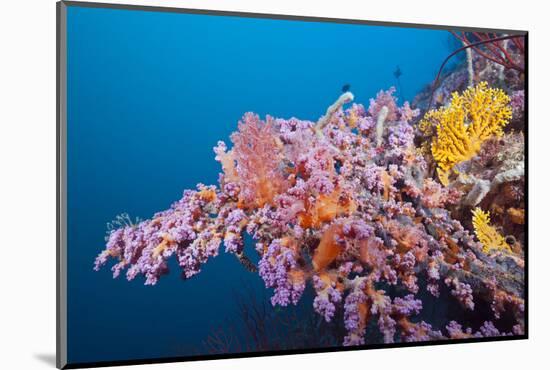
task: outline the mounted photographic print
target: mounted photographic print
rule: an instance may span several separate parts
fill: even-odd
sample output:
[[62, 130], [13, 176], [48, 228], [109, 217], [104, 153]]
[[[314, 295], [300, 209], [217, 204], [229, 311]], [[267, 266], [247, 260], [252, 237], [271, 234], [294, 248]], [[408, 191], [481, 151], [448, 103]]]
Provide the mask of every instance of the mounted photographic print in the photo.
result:
[[527, 338], [527, 84], [527, 32], [293, 16], [75, 2], [58, 2], [58, 368], [68, 368], [427, 345]]

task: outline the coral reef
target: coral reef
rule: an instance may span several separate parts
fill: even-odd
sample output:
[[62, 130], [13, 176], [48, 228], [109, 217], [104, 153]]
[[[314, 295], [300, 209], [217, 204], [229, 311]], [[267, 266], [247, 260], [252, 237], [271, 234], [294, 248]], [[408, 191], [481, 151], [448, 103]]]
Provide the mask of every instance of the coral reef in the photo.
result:
[[[356, 103], [348, 87], [317, 122], [297, 119], [264, 118], [246, 112], [231, 137], [231, 148], [221, 140], [213, 150], [222, 169], [217, 186], [198, 184], [196, 190], [185, 190], [182, 199], [147, 220], [133, 220], [125, 213], [109, 223], [105, 249], [96, 257], [95, 270], [114, 259], [111, 269], [115, 278], [124, 271], [128, 281], [143, 275], [145, 285], [155, 285], [168, 271], [168, 260], [175, 257], [185, 279], [193, 277], [222, 247], [249, 271], [259, 274], [271, 294], [270, 305], [285, 308], [287, 314], [306, 304], [317, 314], [300, 313], [300, 320], [268, 315], [260, 302], [239, 305], [249, 338], [237, 338], [224, 327], [212, 333], [206, 344], [212, 353], [249, 350], [267, 350], [327, 346], [420, 341], [520, 335], [525, 333], [525, 142], [524, 41], [521, 37], [476, 33], [454, 33], [466, 54], [465, 62], [442, 74], [410, 103], [398, 104], [394, 88], [379, 92], [367, 107]], [[244, 254], [245, 234], [252, 238], [259, 260], [257, 266]], [[302, 335], [297, 340], [287, 341], [280, 328], [291, 327]], [[323, 328], [323, 336], [311, 336], [311, 331]]]
[[[460, 210], [480, 203], [491, 190], [506, 185], [511, 206], [496, 219], [507, 217], [514, 226], [524, 221], [522, 186], [513, 183], [523, 179], [523, 148], [516, 135], [504, 134], [503, 128], [510, 119], [512, 108], [506, 93], [482, 83], [460, 94], [454, 93], [448, 107], [428, 112], [423, 121], [424, 132], [431, 130], [433, 159], [414, 144], [419, 131], [415, 124], [420, 112], [406, 103], [399, 107], [392, 91], [380, 92], [367, 109], [359, 104], [343, 107], [354, 99], [350, 92], [344, 93], [318, 122], [267, 117], [263, 120], [251, 113], [246, 113], [231, 138], [232, 148], [220, 141], [214, 150], [222, 168], [218, 186], [198, 185], [196, 190], [186, 190], [181, 200], [147, 220], [118, 224], [109, 233], [106, 248], [95, 260], [96, 271], [110, 259], [117, 261], [111, 268], [115, 277], [125, 270], [128, 281], [142, 274], [147, 285], [156, 285], [160, 277], [168, 272], [168, 259], [176, 257], [185, 279], [194, 276], [211, 257], [217, 256], [222, 245], [252, 272], [256, 268], [244, 254], [244, 233], [251, 235], [260, 258], [257, 270], [268, 288], [272, 289], [271, 304], [280, 306], [297, 305], [309, 285], [314, 291], [313, 308], [326, 323], [341, 319], [347, 333], [340, 340], [345, 345], [367, 344], [367, 333], [377, 329], [385, 343], [521, 334], [524, 330], [524, 274], [522, 236], [516, 231], [513, 247], [489, 222], [488, 213], [476, 208], [472, 222]], [[427, 295], [438, 300], [445, 294], [453, 299], [461, 314], [440, 325], [426, 321], [422, 313]], [[461, 167], [475, 169], [491, 150], [499, 152], [489, 173], [476, 169], [468, 181]], [[473, 330], [465, 316], [477, 312], [483, 320]], [[449, 186], [448, 175], [451, 168], [461, 174]], [[431, 163], [436, 163], [443, 186], [435, 180]], [[517, 143], [503, 151], [498, 139]]]

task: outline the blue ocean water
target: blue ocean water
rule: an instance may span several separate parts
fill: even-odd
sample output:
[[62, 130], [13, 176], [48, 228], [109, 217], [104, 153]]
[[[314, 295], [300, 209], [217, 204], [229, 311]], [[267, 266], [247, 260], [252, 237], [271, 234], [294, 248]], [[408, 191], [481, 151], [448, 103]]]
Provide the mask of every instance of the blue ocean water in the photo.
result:
[[105, 224], [123, 211], [134, 217], [148, 218], [180, 198], [184, 188], [194, 188], [196, 183], [216, 184], [220, 169], [212, 150], [218, 140], [226, 140], [245, 111], [287, 118], [292, 116], [316, 121], [339, 95], [344, 84], [350, 84], [357, 102], [365, 104], [380, 90], [397, 84], [393, 73], [397, 66], [402, 70], [400, 100], [411, 98], [433, 80], [441, 62], [452, 49], [447, 32], [434, 30], [167, 13], [143, 11], [87, 8], [70, 6], [68, 12], [68, 354], [69, 362], [87, 362], [194, 355], [200, 352], [202, 343], [212, 329], [225, 323], [236, 312], [235, 291], [245, 290], [261, 297], [264, 293], [263, 283], [257, 274], [248, 273], [232, 256], [222, 254], [204, 267], [202, 273], [188, 281], [182, 281], [176, 267], [154, 287], [144, 286], [141, 279], [129, 283], [122, 277], [113, 281], [108, 267], [97, 273], [92, 270], [94, 258], [104, 248]]

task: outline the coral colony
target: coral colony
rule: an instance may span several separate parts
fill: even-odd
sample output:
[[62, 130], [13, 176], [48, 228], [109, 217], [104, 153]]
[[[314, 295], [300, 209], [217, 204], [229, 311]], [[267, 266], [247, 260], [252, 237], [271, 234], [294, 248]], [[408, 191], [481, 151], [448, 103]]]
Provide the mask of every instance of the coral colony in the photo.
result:
[[[142, 274], [147, 285], [155, 285], [168, 270], [167, 259], [176, 257], [185, 279], [199, 273], [203, 264], [219, 254], [222, 245], [225, 252], [233, 254], [251, 271], [258, 272], [267, 287], [272, 289], [271, 305], [297, 305], [307, 285], [314, 289], [313, 308], [327, 323], [340, 317], [348, 335], [340, 339], [345, 346], [365, 344], [366, 331], [378, 330], [385, 343], [520, 335], [524, 333], [524, 161], [523, 74], [475, 53], [468, 53], [468, 64], [447, 74], [433, 96], [439, 107], [422, 115], [407, 102], [398, 107], [393, 88], [379, 93], [367, 107], [353, 103], [354, 95], [346, 90], [317, 122], [266, 117], [246, 112], [231, 137], [231, 146], [220, 140], [214, 150], [222, 169], [217, 186], [199, 184], [196, 190], [186, 190], [179, 201], [150, 219], [133, 223], [123, 219], [109, 231], [106, 249], [96, 258], [96, 271], [111, 258], [117, 260], [112, 269], [115, 278], [124, 270], [129, 281]], [[427, 322], [421, 314], [427, 296], [434, 300], [447, 299], [455, 307], [456, 317], [449, 317], [444, 324]], [[260, 259], [256, 267], [244, 253], [244, 233], [251, 236]], [[426, 92], [415, 98], [415, 107], [426, 107]], [[521, 52], [516, 41], [508, 43], [508, 54]], [[477, 318], [477, 326], [470, 328], [471, 317]]]

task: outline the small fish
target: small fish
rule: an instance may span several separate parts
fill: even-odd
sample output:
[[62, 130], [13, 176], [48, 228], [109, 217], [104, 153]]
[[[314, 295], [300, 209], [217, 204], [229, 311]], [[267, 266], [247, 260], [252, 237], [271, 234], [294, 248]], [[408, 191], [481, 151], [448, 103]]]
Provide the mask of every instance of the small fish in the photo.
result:
[[341, 87], [343, 88], [341, 89], [343, 93], [345, 93], [349, 91], [351, 87], [351, 85], [349, 84], [345, 84]]
[[399, 66], [397, 66], [395, 71], [393, 73], [395, 77], [395, 78], [399, 79], [402, 74], [402, 72]]

